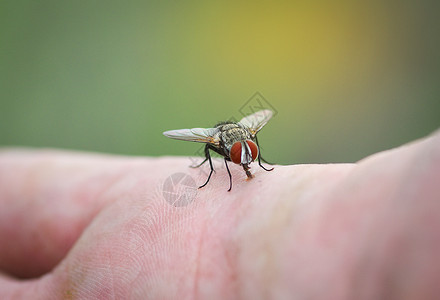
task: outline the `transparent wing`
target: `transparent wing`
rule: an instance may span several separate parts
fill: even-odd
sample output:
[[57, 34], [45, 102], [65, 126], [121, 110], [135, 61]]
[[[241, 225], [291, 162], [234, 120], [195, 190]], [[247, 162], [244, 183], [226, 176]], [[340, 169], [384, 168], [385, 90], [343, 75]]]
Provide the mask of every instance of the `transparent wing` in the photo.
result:
[[191, 129], [186, 129], [172, 130], [164, 132], [163, 133], [165, 136], [170, 138], [187, 141], [207, 143], [218, 145], [219, 141], [217, 137], [213, 136], [220, 131], [216, 128], [193, 128]]
[[262, 110], [255, 113], [245, 117], [241, 120], [238, 122], [250, 130], [251, 133], [254, 137], [258, 131], [270, 120], [273, 114], [274, 113], [270, 110]]

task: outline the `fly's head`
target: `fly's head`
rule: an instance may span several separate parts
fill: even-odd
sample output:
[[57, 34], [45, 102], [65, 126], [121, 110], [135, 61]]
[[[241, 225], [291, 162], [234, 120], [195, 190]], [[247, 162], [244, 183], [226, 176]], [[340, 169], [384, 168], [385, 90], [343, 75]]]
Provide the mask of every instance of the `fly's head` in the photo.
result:
[[248, 165], [255, 160], [258, 156], [259, 148], [252, 140], [248, 139], [243, 141], [238, 141], [233, 144], [230, 150], [229, 155], [231, 161], [237, 164], [242, 165], [245, 169], [249, 169]]

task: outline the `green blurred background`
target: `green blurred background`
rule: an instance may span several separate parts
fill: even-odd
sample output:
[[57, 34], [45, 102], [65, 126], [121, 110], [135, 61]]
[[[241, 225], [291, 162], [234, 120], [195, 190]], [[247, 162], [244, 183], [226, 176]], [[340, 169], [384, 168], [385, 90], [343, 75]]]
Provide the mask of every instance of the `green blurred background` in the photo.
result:
[[254, 105], [249, 99], [257, 92], [278, 112], [261, 132], [259, 137], [265, 159], [282, 164], [336, 162], [353, 162], [375, 152], [394, 147], [429, 134], [440, 126], [440, 29], [439, 6], [436, 1], [366, 2], [294, 2], [284, 1], [228, 2], [78, 1], [2, 1], [0, 5], [0, 146], [52, 147], [132, 155], [193, 155], [201, 145], [166, 139], [161, 132], [171, 129], [212, 126], [218, 121], [231, 118], [240, 119], [243, 111]]

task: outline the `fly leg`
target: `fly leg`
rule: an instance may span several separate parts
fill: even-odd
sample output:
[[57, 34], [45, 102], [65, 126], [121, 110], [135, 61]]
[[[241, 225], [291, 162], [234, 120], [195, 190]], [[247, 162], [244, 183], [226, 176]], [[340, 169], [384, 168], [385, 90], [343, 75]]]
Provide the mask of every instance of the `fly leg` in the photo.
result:
[[[204, 149], [206, 159], [202, 162], [202, 164], [208, 160], [209, 160], [210, 168], [211, 169], [208, 177], [206, 181], [203, 185], [199, 186], [199, 189], [205, 186], [209, 181], [212, 174], [214, 170], [211, 158], [209, 151], [209, 146], [208, 143], [205, 147], [205, 151]], [[199, 167], [201, 165], [200, 163]]]
[[262, 161], [268, 164], [273, 165], [273, 163], [271, 163], [266, 160], [262, 157], [260, 156], [261, 161]]
[[208, 159], [209, 158], [205, 158], [201, 163], [195, 166], [189, 166], [192, 168], [197, 168], [203, 165]]
[[226, 158], [224, 159], [227, 171], [229, 176], [230, 182], [230, 186], [228, 190], [228, 192], [231, 191], [232, 185], [232, 176], [228, 167], [227, 161]]
[[264, 169], [266, 171], [270, 171], [274, 170], [274, 167], [273, 167], [269, 169], [267, 169], [261, 164], [261, 160], [265, 161], [267, 163], [264, 159], [263, 160], [259, 154], [258, 158], [258, 162], [260, 167]]
[[271, 171], [275, 168], [272, 167], [271, 169], [267, 169], [261, 164], [261, 160], [262, 160], [267, 163], [269, 164], [271, 164], [266, 161], [266, 160], [261, 157], [261, 149], [259, 145], [257, 137], [255, 136], [256, 143], [259, 150], [258, 153], [258, 162], [260, 167], [267, 171]]

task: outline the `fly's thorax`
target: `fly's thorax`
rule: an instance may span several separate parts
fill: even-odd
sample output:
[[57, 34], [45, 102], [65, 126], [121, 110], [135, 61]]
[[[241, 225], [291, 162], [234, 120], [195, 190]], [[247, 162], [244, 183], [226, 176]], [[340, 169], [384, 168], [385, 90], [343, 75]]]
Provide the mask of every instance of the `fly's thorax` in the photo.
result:
[[225, 148], [229, 151], [234, 143], [240, 141], [244, 141], [252, 138], [251, 137], [250, 132], [241, 126], [235, 123], [230, 123], [228, 124], [224, 124], [218, 127], [220, 130], [220, 139]]

